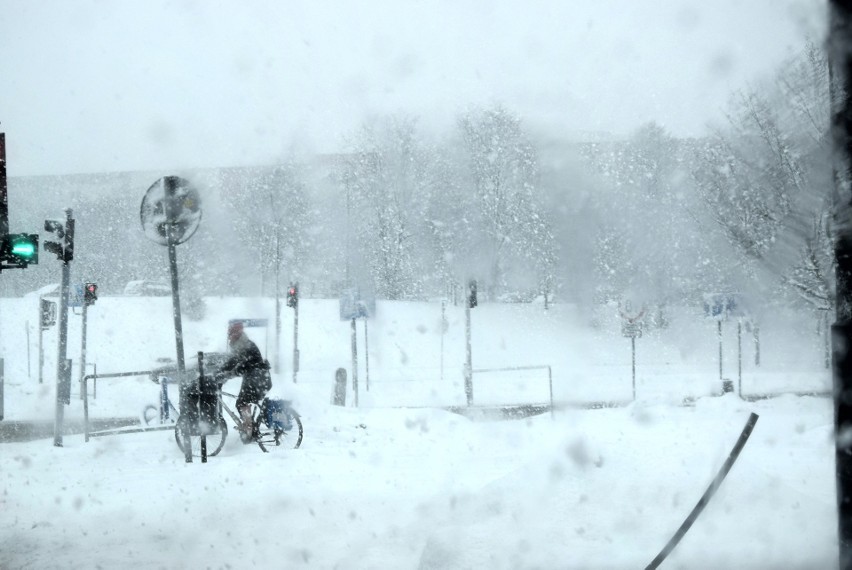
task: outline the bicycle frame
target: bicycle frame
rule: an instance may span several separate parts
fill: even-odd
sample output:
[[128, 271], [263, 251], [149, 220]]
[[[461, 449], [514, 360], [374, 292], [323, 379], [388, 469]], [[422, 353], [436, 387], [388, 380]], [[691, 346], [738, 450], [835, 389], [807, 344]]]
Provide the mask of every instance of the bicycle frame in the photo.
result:
[[[268, 452], [267, 446], [278, 447], [280, 439], [285, 433], [284, 431], [272, 426], [263, 415], [268, 398], [264, 397], [260, 405], [251, 403], [255, 433], [253, 440], [264, 452]], [[294, 448], [298, 448], [302, 441], [303, 429], [299, 414], [287, 403], [286, 412], [291, 419], [296, 437]], [[222, 396], [226, 396], [237, 399], [235, 395], [225, 392], [220, 389], [219, 394], [219, 400], [221, 407], [231, 418], [239, 429], [244, 425], [239, 415], [230, 409], [225, 402]]]
[[226, 412], [239, 428], [241, 428], [243, 424], [242, 419], [233, 411], [229, 408], [222, 397], [224, 395], [235, 399], [236, 401], [237, 396], [231, 393], [225, 392], [220, 389], [219, 394], [219, 402], [222, 409]]

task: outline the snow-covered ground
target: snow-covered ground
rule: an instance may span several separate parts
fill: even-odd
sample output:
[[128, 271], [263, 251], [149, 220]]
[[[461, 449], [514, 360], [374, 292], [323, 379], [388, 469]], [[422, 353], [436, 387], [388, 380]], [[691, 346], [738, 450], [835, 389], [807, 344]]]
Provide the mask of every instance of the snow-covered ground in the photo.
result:
[[[207, 463], [186, 464], [169, 431], [91, 438], [69, 433], [60, 449], [50, 439], [0, 445], [0, 568], [136, 567], [141, 568], [641, 568], [653, 559], [697, 502], [729, 454], [751, 411], [760, 415], [754, 433], [718, 493], [663, 566], [674, 568], [823, 568], [835, 566], [837, 553], [831, 399], [786, 395], [751, 403], [731, 394], [719, 397], [719, 348], [715, 323], [686, 308], [670, 312], [668, 328], [650, 330], [636, 341], [636, 400], [632, 402], [631, 341], [621, 336], [618, 312], [609, 308], [592, 317], [568, 305], [482, 305], [472, 311], [473, 369], [550, 366], [556, 413], [509, 421], [475, 421], [442, 408], [463, 403], [464, 309], [448, 305], [443, 328], [440, 303], [379, 303], [364, 343], [364, 321], [358, 321], [359, 408], [350, 387], [345, 408], [329, 405], [335, 369], [351, 367], [351, 325], [338, 319], [338, 301], [302, 299], [299, 316], [300, 372], [292, 382], [293, 310], [283, 308], [280, 369], [272, 393], [293, 400], [306, 426], [302, 448], [273, 456], [229, 438], [222, 452]], [[89, 310], [87, 359], [100, 373], [145, 370], [175, 352], [170, 298], [105, 297]], [[756, 365], [752, 335], [742, 332], [742, 393], [823, 392], [831, 387], [821, 340], [811, 319], [775, 313], [760, 322], [760, 366]], [[5, 420], [53, 419], [56, 329], [45, 332], [44, 384], [38, 383], [38, 298], [0, 299], [0, 349], [5, 362]], [[225, 326], [231, 318], [268, 318], [272, 329], [247, 329], [266, 354], [274, 361], [274, 303], [269, 299], [209, 299], [206, 319], [184, 322], [187, 355], [224, 349]], [[475, 405], [545, 403], [550, 398], [547, 369], [474, 373]], [[89, 410], [94, 417], [133, 416], [157, 399], [157, 387], [145, 378], [100, 380]], [[739, 384], [736, 323], [723, 324], [723, 376]], [[69, 358], [80, 359], [79, 316], [71, 315]], [[82, 407], [76, 387], [65, 418], [82, 417]], [[626, 406], [584, 410], [578, 402], [626, 402]]]

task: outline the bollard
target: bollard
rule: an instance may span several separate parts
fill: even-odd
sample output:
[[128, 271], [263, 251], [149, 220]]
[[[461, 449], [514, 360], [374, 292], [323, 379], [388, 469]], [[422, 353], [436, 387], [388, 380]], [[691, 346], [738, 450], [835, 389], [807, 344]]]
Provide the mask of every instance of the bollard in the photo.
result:
[[345, 368], [338, 368], [335, 374], [335, 383], [333, 387], [332, 400], [332, 405], [345, 406], [346, 394], [347, 374]]

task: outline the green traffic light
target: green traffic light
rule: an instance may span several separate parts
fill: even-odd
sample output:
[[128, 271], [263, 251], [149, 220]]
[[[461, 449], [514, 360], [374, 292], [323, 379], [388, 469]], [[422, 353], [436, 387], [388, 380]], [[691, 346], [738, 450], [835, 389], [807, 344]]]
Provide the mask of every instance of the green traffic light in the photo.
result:
[[14, 264], [17, 263], [21, 268], [31, 264], [38, 264], [38, 250], [39, 240], [37, 234], [9, 234], [5, 240], [3, 256], [6, 260]]
[[22, 242], [12, 243], [12, 254], [18, 257], [26, 258], [30, 258], [35, 254], [37, 250], [35, 246], [31, 242], [23, 241]]

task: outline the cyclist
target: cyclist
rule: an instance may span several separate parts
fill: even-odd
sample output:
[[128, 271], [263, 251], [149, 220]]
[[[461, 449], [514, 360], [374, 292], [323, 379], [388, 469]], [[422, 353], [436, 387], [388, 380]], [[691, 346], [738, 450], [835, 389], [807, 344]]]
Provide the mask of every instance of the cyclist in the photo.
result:
[[221, 383], [235, 376], [242, 376], [242, 384], [236, 402], [236, 406], [243, 423], [240, 435], [243, 443], [251, 443], [255, 436], [250, 407], [251, 402], [259, 405], [272, 385], [268, 362], [264, 360], [256, 344], [244, 333], [243, 324], [239, 322], [230, 323], [228, 330], [228, 340], [230, 355], [216, 374], [217, 381]]

